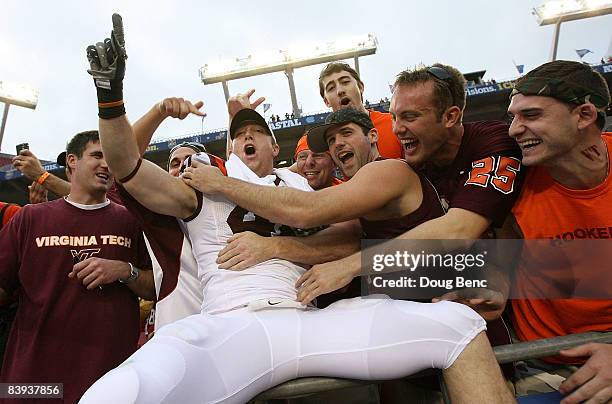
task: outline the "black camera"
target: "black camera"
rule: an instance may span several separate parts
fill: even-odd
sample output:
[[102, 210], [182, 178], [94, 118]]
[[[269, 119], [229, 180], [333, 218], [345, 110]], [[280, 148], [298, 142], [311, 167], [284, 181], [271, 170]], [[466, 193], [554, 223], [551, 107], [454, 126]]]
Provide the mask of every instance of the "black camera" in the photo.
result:
[[25, 149], [29, 149], [29, 144], [27, 143], [22, 143], [17, 145], [16, 146], [16, 154], [19, 155], [21, 151]]

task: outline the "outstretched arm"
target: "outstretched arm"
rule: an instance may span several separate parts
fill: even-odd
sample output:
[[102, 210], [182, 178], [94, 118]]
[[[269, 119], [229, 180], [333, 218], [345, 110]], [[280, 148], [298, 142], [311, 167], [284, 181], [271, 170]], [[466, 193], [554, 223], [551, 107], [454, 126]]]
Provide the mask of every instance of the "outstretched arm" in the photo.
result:
[[13, 158], [13, 166], [31, 181], [36, 181], [45, 188], [58, 196], [67, 196], [70, 192], [70, 183], [46, 171], [40, 162], [40, 161], [29, 149], [23, 149], [18, 155]]
[[153, 106], [149, 111], [133, 124], [133, 130], [141, 157], [143, 156], [150, 142], [153, 135], [163, 121], [168, 117], [177, 118], [181, 120], [185, 119], [190, 114], [194, 114], [203, 118], [207, 115], [199, 110], [203, 105], [203, 101], [199, 101], [194, 104], [190, 101], [177, 97], [170, 97], [163, 100]]
[[[359, 251], [339, 260], [315, 265], [300, 278], [295, 286], [299, 288], [298, 299], [302, 304], [307, 304], [318, 296], [344, 287], [355, 277], [362, 275], [376, 274], [372, 267], [362, 268], [362, 253], [369, 257], [375, 254], [395, 254], [398, 244], [394, 239], [373, 247], [371, 252], [365, 251]], [[490, 288], [476, 291], [470, 290], [461, 293], [451, 292], [433, 300], [455, 300], [470, 306], [488, 320], [498, 318], [504, 310], [509, 293], [510, 283], [508, 276], [509, 265], [521, 253], [515, 249], [516, 245], [511, 245], [512, 248], [500, 249], [487, 260], [485, 276]], [[412, 232], [429, 223], [429, 221], [401, 235], [398, 239], [410, 239], [411, 234], [415, 239], [405, 246], [407, 250], [418, 252], [423, 250], [446, 253], [469, 248], [476, 237], [467, 240], [446, 238], [444, 233]], [[517, 236], [512, 229], [512, 220], [508, 220], [503, 227], [503, 233], [499, 235], [504, 238], [516, 238]], [[430, 240], [439, 239], [439, 244], [435, 247]], [[401, 270], [401, 267], [392, 267], [393, 271]], [[389, 268], [385, 268], [382, 272], [389, 272]], [[471, 226], [479, 226], [478, 222]]]
[[278, 257], [287, 260], [304, 264], [312, 265], [335, 260], [345, 257], [359, 250], [361, 237], [361, 226], [357, 220], [333, 224], [328, 228], [308, 237], [277, 237], [272, 239], [276, 241], [276, 251]]
[[[394, 199], [398, 198], [413, 187], [420, 186], [417, 175], [402, 161], [387, 160], [366, 164], [351, 180], [340, 185], [313, 192], [307, 192], [285, 187], [270, 187], [251, 184], [240, 180], [222, 176], [218, 169], [199, 164], [185, 170], [183, 181], [204, 193], [219, 193], [246, 209], [273, 222], [300, 228], [308, 228], [324, 224], [337, 223], [358, 218], [381, 208]], [[385, 187], [376, 187], [376, 192], [372, 192], [374, 185], [379, 184], [381, 178], [385, 178]], [[390, 172], [402, 173], [399, 175], [388, 176]]]
[[401, 235], [399, 239], [457, 239], [474, 240], [479, 238], [487, 229], [491, 223], [491, 219], [465, 209], [459, 208], [451, 208], [446, 214], [440, 217], [426, 222]]
[[308, 237], [288, 237], [284, 236], [272, 237], [263, 237], [251, 232], [244, 232], [236, 234], [229, 239], [227, 245], [219, 253], [217, 261], [221, 269], [238, 270], [243, 270], [249, 267], [273, 258], [278, 258], [298, 263], [310, 265], [339, 259], [347, 256], [359, 250], [360, 244], [360, 226], [358, 221], [352, 221], [333, 225]]
[[122, 19], [118, 14], [113, 14], [113, 29], [111, 37], [88, 47], [87, 54], [90, 65], [89, 73], [93, 76], [97, 92], [100, 121], [99, 125], [100, 139], [106, 160], [112, 173], [139, 202], [149, 209], [163, 214], [187, 218], [197, 209], [197, 198], [195, 192], [178, 179], [171, 176], [152, 163], [140, 159], [141, 153], [125, 113], [123, 98], [123, 81], [127, 56]]

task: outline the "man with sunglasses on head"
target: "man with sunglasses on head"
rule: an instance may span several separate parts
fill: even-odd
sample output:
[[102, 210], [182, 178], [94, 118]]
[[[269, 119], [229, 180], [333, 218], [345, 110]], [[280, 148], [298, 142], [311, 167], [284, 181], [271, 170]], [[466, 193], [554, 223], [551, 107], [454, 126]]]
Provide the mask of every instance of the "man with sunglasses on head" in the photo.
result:
[[454, 67], [439, 64], [433, 66], [402, 72], [396, 76], [390, 108], [393, 119], [393, 129], [402, 144], [406, 161], [429, 178], [448, 205], [448, 212], [438, 220], [426, 223], [403, 237], [408, 238], [414, 237], [475, 239], [481, 237], [492, 225], [498, 227], [502, 225], [519, 193], [523, 175], [520, 163], [521, 153], [515, 142], [508, 137], [508, 125], [501, 122], [486, 122], [462, 123], [466, 100], [465, 91], [466, 82], [462, 74]]
[[[466, 100], [466, 80], [458, 70], [450, 66], [437, 63], [432, 66], [403, 71], [398, 74], [394, 83], [390, 109], [393, 120], [393, 130], [402, 144], [405, 160], [433, 183], [447, 209], [443, 216], [426, 222], [400, 235], [398, 239], [462, 239], [469, 240], [494, 237], [494, 229], [502, 226], [520, 192], [524, 177], [524, 170], [520, 164], [521, 153], [516, 143], [508, 135], [508, 125], [499, 121], [462, 122]], [[340, 270], [359, 274], [360, 259], [358, 253], [337, 262], [312, 267], [320, 272]], [[485, 305], [475, 304], [473, 308], [489, 319], [500, 316], [506, 304], [505, 296], [499, 295]], [[471, 300], [461, 300], [470, 305]]]

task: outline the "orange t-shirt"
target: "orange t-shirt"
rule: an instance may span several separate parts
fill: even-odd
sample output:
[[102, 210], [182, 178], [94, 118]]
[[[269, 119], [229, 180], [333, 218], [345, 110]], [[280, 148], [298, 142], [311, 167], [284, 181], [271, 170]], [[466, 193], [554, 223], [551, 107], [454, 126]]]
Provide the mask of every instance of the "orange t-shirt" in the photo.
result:
[[11, 204], [4, 202], [0, 202], [0, 212], [2, 212], [2, 215], [0, 215], [0, 228], [1, 228], [19, 211], [21, 207], [17, 205]]
[[399, 140], [392, 130], [392, 118], [390, 113], [379, 112], [373, 110], [369, 110], [370, 118], [378, 133], [378, 141], [377, 143], [379, 152], [382, 157], [389, 159], [403, 158], [403, 152], [401, 144]]
[[[574, 190], [566, 188], [554, 181], [544, 167], [533, 167], [528, 173], [520, 196], [512, 211], [526, 239], [551, 239], [545, 258], [534, 249], [530, 250], [528, 246], [524, 249], [516, 276], [516, 293], [525, 295], [536, 285], [551, 285], [568, 274], [573, 274], [578, 277], [595, 277], [595, 282], [599, 279], [603, 291], [611, 285], [604, 280], [610, 277], [609, 266], [604, 263], [601, 269], [605, 271], [603, 278], [598, 278], [596, 274], [583, 273], [593, 258], [588, 253], [581, 253], [579, 262], [568, 268], [568, 261], [563, 261], [562, 251], [553, 255], [554, 245], [570, 243], [576, 239], [601, 239], [595, 243], [605, 243], [608, 249], [612, 248], [612, 177], [610, 173], [603, 183], [594, 188], [586, 190]], [[513, 321], [517, 335], [522, 340], [533, 340], [589, 331], [612, 331], [612, 299], [601, 299], [610, 294], [600, 294], [599, 299], [520, 299], [512, 301]], [[537, 263], [544, 277], [539, 274], [537, 279], [527, 276], [527, 257], [531, 259], [544, 258]], [[552, 362], [580, 363], [574, 359], [556, 357], [547, 359]], [[604, 134], [603, 138], [607, 145], [609, 153], [612, 152], [612, 135]], [[574, 246], [581, 248], [579, 242], [574, 242]], [[595, 273], [599, 268], [592, 268]]]

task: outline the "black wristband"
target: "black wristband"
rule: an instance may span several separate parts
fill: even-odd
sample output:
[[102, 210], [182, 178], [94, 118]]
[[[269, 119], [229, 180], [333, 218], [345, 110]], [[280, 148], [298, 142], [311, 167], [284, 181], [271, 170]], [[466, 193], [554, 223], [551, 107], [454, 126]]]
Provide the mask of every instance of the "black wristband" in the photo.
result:
[[123, 99], [123, 84], [122, 80], [114, 80], [94, 79], [97, 91], [99, 113], [99, 117], [103, 119], [111, 119], [120, 116], [125, 115], [125, 109]]
[[118, 179], [118, 182], [121, 184], [125, 183], [133, 178], [137, 173], [142, 163], [142, 158], [139, 158], [139, 159], [134, 169], [126, 176], [120, 179]]

